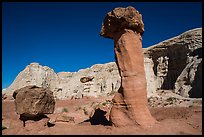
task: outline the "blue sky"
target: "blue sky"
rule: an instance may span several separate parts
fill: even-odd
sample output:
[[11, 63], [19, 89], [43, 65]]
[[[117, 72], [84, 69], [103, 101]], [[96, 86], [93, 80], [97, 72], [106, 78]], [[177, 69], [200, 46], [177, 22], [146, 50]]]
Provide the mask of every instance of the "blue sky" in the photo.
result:
[[178, 35], [190, 29], [202, 27], [202, 2], [75, 2], [77, 3], [71, 2], [27, 2], [3, 2], [2, 5], [2, 88], [8, 87], [23, 69], [32, 62], [37, 62], [44, 66], [48, 66], [56, 72], [67, 71], [72, 72], [89, 67], [95, 64], [101, 64], [114, 61], [113, 40], [104, 38], [99, 35], [102, 23], [106, 13], [117, 7], [122, 7], [133, 6], [142, 14], [145, 27], [145, 31], [143, 37], [143, 47], [147, 47], [158, 43], [162, 41]]

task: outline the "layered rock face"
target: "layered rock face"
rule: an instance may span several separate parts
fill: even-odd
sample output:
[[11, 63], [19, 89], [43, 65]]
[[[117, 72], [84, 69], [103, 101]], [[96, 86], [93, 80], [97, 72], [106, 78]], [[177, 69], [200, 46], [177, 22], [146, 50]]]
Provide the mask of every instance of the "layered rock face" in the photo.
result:
[[12, 84], [6, 89], [2, 92], [4, 96], [4, 98], [6, 98], [5, 94], [8, 95], [12, 95], [14, 91], [23, 87], [31, 85], [35, 85], [39, 87], [47, 88], [52, 91], [53, 91], [54, 97], [57, 99], [62, 99], [81, 98], [84, 96], [95, 96], [93, 97], [101, 96], [105, 96], [114, 94], [119, 89], [121, 82], [117, 67], [115, 63], [111, 62], [112, 63], [102, 64], [98, 64], [94, 65], [91, 67], [86, 69], [82, 69], [77, 72], [60, 72], [56, 74], [54, 71], [46, 66], [42, 66], [37, 63], [32, 63], [29, 65], [20, 73], [18, 75]]
[[34, 85], [38, 87], [48, 88], [52, 87], [52, 85], [55, 81], [57, 77], [57, 76], [53, 69], [50, 68], [46, 66], [42, 66], [38, 64], [40, 63], [31, 63], [30, 65], [26, 66], [26, 68], [22, 71], [21, 71], [13, 82], [4, 92], [5, 93], [9, 95], [12, 95], [14, 91], [23, 87], [31, 85]]
[[144, 30], [144, 25], [142, 21], [142, 15], [136, 10], [132, 7], [128, 7], [126, 8], [116, 8], [112, 11], [107, 14], [104, 20], [100, 35], [106, 37], [114, 39], [114, 50], [116, 59], [116, 63], [118, 67], [121, 78], [121, 86], [119, 90], [115, 95], [113, 99], [113, 106], [110, 112], [110, 119], [115, 126], [139, 125], [143, 127], [148, 127], [146, 126], [152, 125], [157, 121], [152, 117], [148, 108], [147, 100], [146, 81], [144, 67], [144, 58], [143, 54], [142, 45], [141, 35]]
[[25, 87], [17, 90], [13, 92], [13, 97], [15, 100], [16, 113], [24, 117], [34, 117], [45, 114], [50, 114], [54, 112], [55, 106], [55, 102], [54, 97], [52, 92], [47, 89], [39, 87], [33, 86], [27, 86]]
[[202, 57], [202, 27], [197, 29], [190, 30], [178, 36], [164, 41], [148, 48], [144, 49], [145, 60], [146, 64], [146, 72], [149, 86], [149, 91], [164, 90], [173, 90], [177, 94], [182, 95], [180, 96], [187, 97], [198, 98], [202, 96]]
[[[157, 95], [157, 90], [164, 90], [168, 89], [172, 90], [179, 95], [186, 97], [197, 98], [201, 98], [202, 92], [202, 28], [197, 28], [183, 33], [180, 35], [144, 49], [144, 65], [147, 83], [147, 96], [149, 97]], [[98, 64], [94, 65], [89, 68], [80, 70], [77, 72], [63, 72], [55, 73], [54, 70], [46, 66], [43, 66], [38, 63], [32, 63], [26, 67], [23, 71], [21, 71], [11, 85], [7, 88], [2, 91], [2, 99], [10, 99], [9, 95], [12, 96], [13, 92], [16, 90], [26, 86], [33, 85], [46, 88], [47, 87], [52, 91], [56, 99], [79, 98], [83, 96], [105, 96], [114, 95], [115, 92], [117, 92], [121, 84], [121, 80], [116, 63], [114, 62], [104, 64]], [[79, 80], [84, 77], [90, 78], [90, 76], [95, 77], [90, 81], [83, 83]]]

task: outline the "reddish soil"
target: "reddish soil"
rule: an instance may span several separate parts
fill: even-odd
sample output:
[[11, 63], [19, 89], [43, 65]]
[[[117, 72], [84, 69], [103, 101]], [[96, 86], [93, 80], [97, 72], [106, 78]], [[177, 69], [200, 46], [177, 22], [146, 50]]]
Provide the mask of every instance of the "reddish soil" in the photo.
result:
[[[150, 111], [153, 116], [158, 122], [155, 126], [151, 127], [148, 129], [143, 129], [139, 127], [126, 127], [128, 126], [117, 128], [119, 127], [114, 127], [106, 125], [99, 124], [97, 125], [93, 125], [89, 122], [76, 123], [68, 122], [56, 122], [54, 126], [50, 127], [46, 126], [45, 124], [48, 119], [44, 118], [38, 121], [31, 121], [33, 120], [26, 121], [26, 125], [24, 128], [22, 121], [19, 120], [19, 116], [15, 113], [14, 101], [2, 101], [2, 125], [9, 128], [2, 130], [2, 135], [15, 134], [13, 135], [21, 134], [28, 135], [35, 134], [57, 135], [57, 134], [66, 135], [83, 135], [87, 134], [94, 135], [92, 134], [99, 135], [124, 135], [155, 134], [176, 135], [174, 134], [181, 135], [202, 135], [202, 107], [168, 107], [154, 108], [150, 108]], [[67, 108], [69, 113], [73, 115], [77, 121], [77, 118], [80, 118], [80, 116], [76, 114], [74, 116], [73, 113], [77, 113], [76, 109], [83, 105], [94, 102], [100, 102], [104, 101], [104, 98], [84, 98], [86, 99], [70, 100], [60, 100], [56, 101], [56, 105], [55, 109], [63, 108]], [[82, 113], [80, 113], [82, 118], [86, 118]]]

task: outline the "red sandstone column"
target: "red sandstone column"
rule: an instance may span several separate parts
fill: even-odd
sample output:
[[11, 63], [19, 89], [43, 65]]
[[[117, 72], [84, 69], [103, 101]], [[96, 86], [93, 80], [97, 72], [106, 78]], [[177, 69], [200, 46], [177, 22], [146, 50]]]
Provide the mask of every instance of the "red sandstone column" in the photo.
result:
[[116, 63], [118, 67], [121, 78], [121, 86], [119, 90], [115, 95], [113, 99], [114, 104], [111, 110], [110, 115], [110, 119], [115, 126], [139, 125], [143, 127], [147, 127], [155, 124], [156, 120], [152, 117], [150, 112], [148, 108], [146, 86], [146, 80], [144, 68], [144, 58], [142, 48], [142, 44], [141, 35], [144, 30], [144, 23], [143, 25], [141, 14], [132, 7], [128, 7], [126, 8], [117, 8], [112, 11], [108, 13], [104, 21], [101, 32], [101, 35], [105, 37], [114, 39], [114, 50], [116, 59]]

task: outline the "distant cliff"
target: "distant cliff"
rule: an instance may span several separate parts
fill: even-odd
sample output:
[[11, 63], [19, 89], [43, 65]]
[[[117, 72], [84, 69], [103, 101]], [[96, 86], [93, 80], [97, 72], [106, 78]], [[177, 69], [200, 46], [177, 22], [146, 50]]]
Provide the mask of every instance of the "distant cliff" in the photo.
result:
[[154, 90], [155, 89], [172, 90], [176, 93], [182, 96], [187, 97], [202, 97], [202, 27], [197, 29], [190, 30], [178, 36], [164, 41], [160, 43], [150, 47], [144, 50], [144, 52], [146, 63], [144, 63], [150, 67], [146, 66], [146, 71], [148, 75], [147, 77], [149, 86]]
[[[147, 48], [144, 51], [145, 70], [147, 82], [147, 86], [148, 96], [151, 96], [157, 93], [158, 90], [170, 90], [179, 95], [185, 97], [200, 98], [202, 95], [202, 28], [197, 28], [183, 33], [180, 35], [173, 38], [169, 39]], [[37, 63], [32, 63], [29, 65], [21, 72], [18, 75], [11, 85], [6, 89], [2, 91], [3, 94], [12, 95], [13, 91], [29, 85], [34, 85], [47, 88], [54, 92], [55, 98], [59, 99], [74, 98], [81, 98], [84, 96], [108, 96], [112, 95], [119, 89], [121, 82], [117, 67], [114, 61], [109, 63], [92, 65], [94, 66], [86, 69], [82, 69], [77, 72], [60, 72], [56, 74], [53, 69], [46, 66], [42, 66]]]
[[[108, 94], [112, 94], [118, 90], [120, 86], [120, 78], [117, 67], [115, 63], [99, 64], [94, 65], [91, 67], [86, 69], [82, 69], [77, 72], [60, 72], [56, 74], [53, 70], [46, 66], [42, 66], [37, 63], [31, 63], [30, 65], [26, 66], [26, 68], [20, 73], [18, 75], [12, 84], [5, 90], [2, 92], [12, 95], [13, 91], [20, 88], [30, 85], [35, 85], [40, 87], [49, 88], [52, 92], [53, 90], [55, 98], [60, 99], [71, 98], [82, 98], [82, 96], [105, 96]], [[82, 79], [87, 77], [88, 81], [82, 81]], [[88, 78], [92, 76], [94, 77], [90, 80]]]

